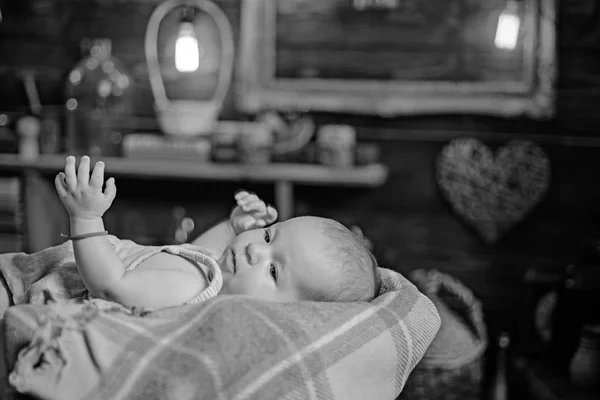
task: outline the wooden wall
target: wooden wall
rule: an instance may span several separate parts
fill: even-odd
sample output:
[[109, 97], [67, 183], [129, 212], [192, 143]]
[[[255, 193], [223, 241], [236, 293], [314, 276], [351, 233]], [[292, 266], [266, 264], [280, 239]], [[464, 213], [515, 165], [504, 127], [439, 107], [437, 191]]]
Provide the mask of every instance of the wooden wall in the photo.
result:
[[[360, 140], [380, 144], [382, 152], [380, 159], [390, 167], [390, 179], [381, 189], [373, 190], [312, 188], [304, 187], [297, 190], [298, 212], [333, 216], [349, 224], [359, 224], [375, 243], [377, 255], [382, 265], [405, 272], [415, 268], [434, 268], [449, 272], [467, 284], [482, 299], [493, 327], [507, 329], [520, 306], [523, 274], [530, 267], [558, 271], [573, 257], [581, 240], [599, 235], [600, 165], [600, 70], [600, 16], [594, 14], [595, 0], [561, 0], [559, 4], [557, 25], [559, 65], [557, 115], [551, 121], [539, 122], [522, 119], [502, 119], [469, 115], [451, 116], [447, 115], [390, 119], [367, 118], [348, 115], [313, 114], [318, 123], [341, 122], [357, 126]], [[136, 109], [139, 116], [152, 117], [153, 113], [143, 54], [143, 41], [147, 21], [156, 1], [87, 0], [18, 0], [3, 3], [4, 20], [0, 27], [0, 110], [18, 110], [24, 107], [25, 99], [17, 73], [24, 68], [34, 68], [37, 72], [43, 103], [58, 104], [63, 101], [64, 76], [79, 57], [79, 40], [84, 36], [106, 36], [112, 39], [114, 51], [134, 72], [137, 95]], [[442, 197], [434, 179], [434, 161], [443, 145], [453, 138], [462, 136], [476, 137], [494, 149], [513, 139], [530, 139], [541, 145], [551, 158], [552, 182], [546, 197], [532, 213], [495, 245], [489, 247], [455, 215]], [[113, 225], [123, 230], [158, 225], [166, 230], [172, 204], [184, 204], [196, 217], [200, 228], [227, 214], [234, 185], [224, 183], [191, 187], [164, 181], [169, 198], [160, 197], [155, 184], [125, 185], [111, 215]], [[237, 35], [239, 24], [239, 0], [219, 0], [230, 17]], [[225, 118], [242, 118], [230, 96]], [[255, 186], [268, 199], [274, 198], [269, 186]], [[135, 205], [127, 220], [116, 215], [131, 209]], [[151, 117], [141, 129], [155, 129]], [[149, 217], [144, 211], [163, 210]]]

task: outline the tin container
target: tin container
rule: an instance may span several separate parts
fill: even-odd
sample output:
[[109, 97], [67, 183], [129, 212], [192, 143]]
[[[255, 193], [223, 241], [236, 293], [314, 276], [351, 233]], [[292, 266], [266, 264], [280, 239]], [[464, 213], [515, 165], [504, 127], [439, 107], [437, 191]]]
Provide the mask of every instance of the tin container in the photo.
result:
[[354, 165], [354, 152], [356, 144], [356, 132], [354, 128], [348, 125], [324, 125], [317, 131], [317, 158], [320, 164], [338, 167], [350, 167]]
[[268, 164], [271, 160], [273, 140], [272, 134], [269, 130], [261, 129], [256, 129], [252, 130], [248, 130], [238, 135], [237, 140], [238, 161], [247, 164]]

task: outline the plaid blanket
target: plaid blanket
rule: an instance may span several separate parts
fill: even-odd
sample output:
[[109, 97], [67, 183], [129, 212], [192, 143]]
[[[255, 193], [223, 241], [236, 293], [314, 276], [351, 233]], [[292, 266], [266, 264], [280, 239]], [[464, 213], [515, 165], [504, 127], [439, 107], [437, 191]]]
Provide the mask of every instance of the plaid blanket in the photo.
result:
[[435, 306], [401, 275], [382, 268], [383, 285], [380, 295], [370, 303], [334, 303], [302, 302], [283, 304], [270, 303], [243, 296], [218, 296], [204, 303], [170, 308], [147, 313], [100, 309], [94, 302], [20, 305], [11, 307], [5, 314], [5, 357], [12, 387], [1, 398], [8, 399], [19, 398], [14, 389], [46, 400], [95, 399], [119, 400], [210, 399], [393, 399], [400, 393], [409, 374], [421, 358], [437, 332], [440, 322]]

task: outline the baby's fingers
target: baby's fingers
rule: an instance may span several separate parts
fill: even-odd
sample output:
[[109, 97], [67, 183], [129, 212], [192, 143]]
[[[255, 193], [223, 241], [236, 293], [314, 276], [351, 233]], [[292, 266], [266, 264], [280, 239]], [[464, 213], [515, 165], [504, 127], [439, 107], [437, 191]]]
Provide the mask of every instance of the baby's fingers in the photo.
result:
[[90, 182], [90, 186], [91, 188], [97, 191], [101, 191], [104, 180], [104, 172], [105, 166], [103, 162], [100, 161], [95, 164], [91, 177]]
[[114, 199], [116, 195], [116, 188], [115, 179], [111, 177], [106, 182], [106, 186], [104, 191], [104, 195], [112, 202]]
[[240, 205], [243, 211], [249, 213], [250, 213], [256, 216], [260, 216], [266, 214], [267, 210], [267, 207], [265, 203], [261, 200], [256, 197], [256, 200], [245, 203]]
[[67, 188], [71, 191], [75, 191], [77, 184], [77, 176], [75, 168], [75, 163], [76, 161], [74, 156], [67, 156], [65, 164], [65, 172], [64, 170], [65, 177], [65, 181]]
[[266, 217], [265, 219], [267, 223], [271, 223], [277, 220], [278, 216], [278, 214], [277, 210], [273, 207], [269, 205], [266, 209]]
[[57, 192], [61, 198], [62, 198], [66, 197], [68, 193], [67, 190], [67, 186], [65, 182], [65, 175], [62, 171], [55, 177], [55, 181], [54, 181]]
[[266, 226], [267, 224], [267, 222], [265, 220], [261, 219], [257, 220], [256, 220], [253, 227], [256, 228], [261, 228]]
[[259, 197], [257, 195], [245, 192], [246, 193], [242, 196], [236, 196], [236, 198], [237, 204], [243, 207], [250, 204], [254, 202], [261, 201]]
[[242, 201], [245, 197], [249, 196], [251, 194], [249, 192], [244, 190], [239, 190], [234, 196], [236, 202]]
[[83, 187], [85, 187], [88, 185], [90, 176], [89, 177], [90, 171], [90, 159], [89, 157], [85, 155], [81, 157], [77, 175], [77, 180], [79, 184]]

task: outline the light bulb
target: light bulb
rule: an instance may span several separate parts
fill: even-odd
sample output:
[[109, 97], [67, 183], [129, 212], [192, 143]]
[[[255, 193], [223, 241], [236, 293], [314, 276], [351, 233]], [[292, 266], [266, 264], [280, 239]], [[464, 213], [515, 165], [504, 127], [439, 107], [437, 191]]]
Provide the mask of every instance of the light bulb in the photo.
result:
[[202, 50], [199, 48], [198, 41], [194, 32], [194, 25], [190, 22], [182, 22], [175, 45], [175, 67], [180, 72], [195, 72], [199, 67], [200, 58], [203, 54]]
[[520, 18], [518, 14], [518, 6], [515, 0], [509, 0], [505, 9], [501, 14], [499, 18], [496, 34], [494, 42], [495, 46], [500, 49], [513, 50], [516, 48], [519, 34], [520, 22]]

